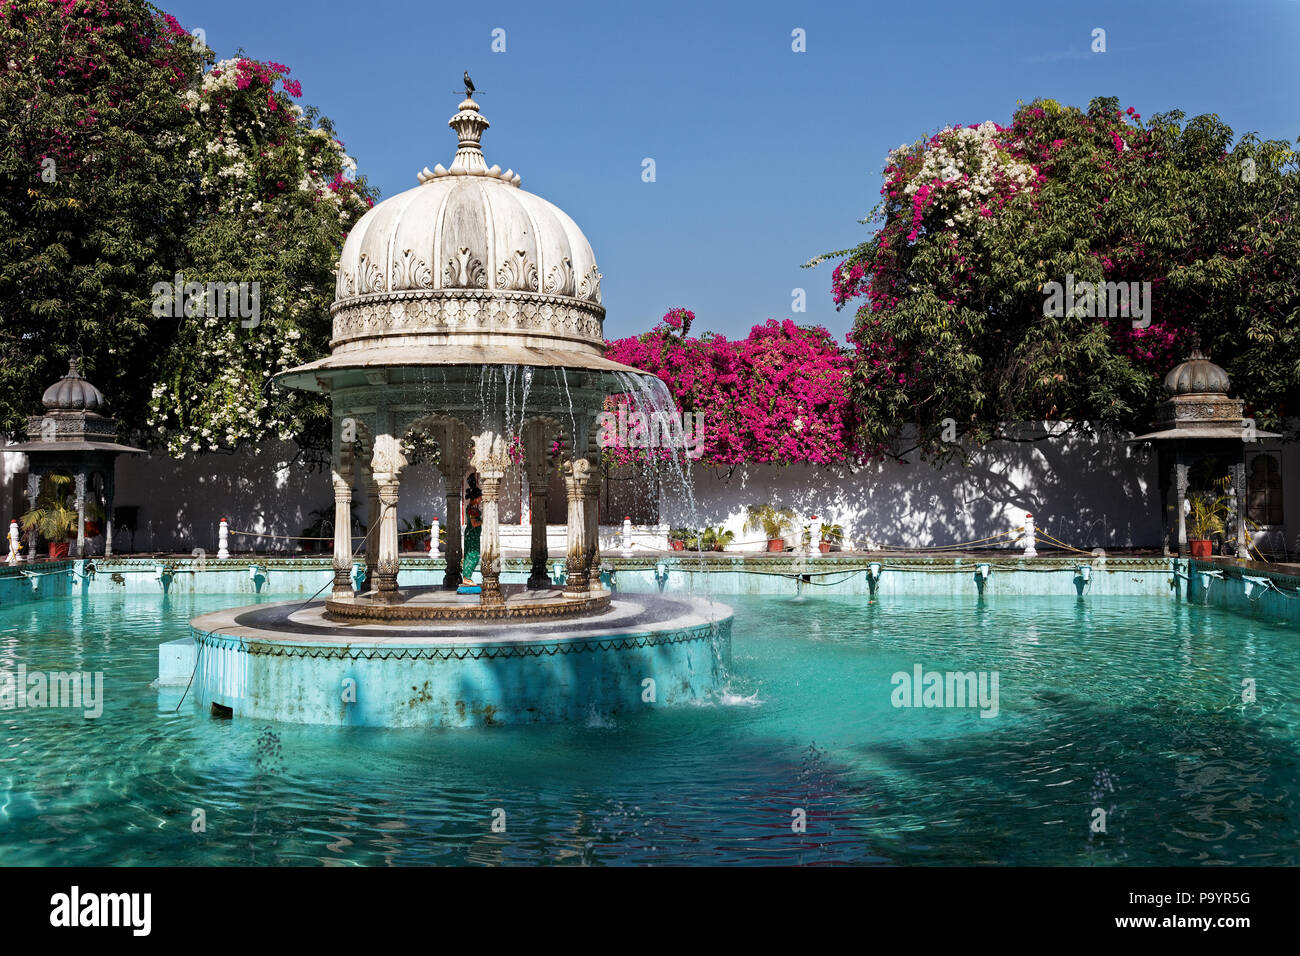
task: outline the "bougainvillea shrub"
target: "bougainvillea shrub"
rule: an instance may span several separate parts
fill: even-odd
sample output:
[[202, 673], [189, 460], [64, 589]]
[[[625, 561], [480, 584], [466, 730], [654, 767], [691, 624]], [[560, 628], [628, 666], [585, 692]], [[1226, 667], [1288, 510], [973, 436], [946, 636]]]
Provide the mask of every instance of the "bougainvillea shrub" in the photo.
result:
[[749, 462], [834, 464], [858, 457], [852, 408], [848, 388], [852, 359], [825, 329], [772, 320], [753, 328], [747, 338], [734, 342], [719, 334], [689, 335], [695, 315], [686, 309], [673, 309], [648, 333], [607, 343], [607, 357], [650, 373], [663, 380], [679, 410], [703, 415], [703, 462], [715, 465], [734, 465]]
[[179, 322], [171, 349], [159, 366], [151, 396], [149, 425], [173, 454], [231, 448], [270, 435], [321, 448], [328, 443], [327, 403], [305, 393], [266, 389], [266, 381], [277, 372], [328, 353], [334, 265], [346, 233], [374, 201], [329, 121], [293, 102], [302, 92], [285, 65], [239, 57], [216, 62], [184, 97], [197, 129], [189, 157], [197, 170], [196, 204], [205, 212], [188, 233], [184, 259], [186, 281], [259, 282], [262, 318], [255, 326], [212, 315]]

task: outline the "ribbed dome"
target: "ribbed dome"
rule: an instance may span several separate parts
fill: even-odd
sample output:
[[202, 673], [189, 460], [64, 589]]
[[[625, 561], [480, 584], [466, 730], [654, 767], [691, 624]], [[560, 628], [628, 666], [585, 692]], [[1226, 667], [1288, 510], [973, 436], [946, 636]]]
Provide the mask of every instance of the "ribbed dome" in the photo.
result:
[[77, 359], [70, 359], [68, 374], [56, 382], [45, 391], [42, 400], [44, 407], [49, 411], [70, 410], [75, 411], [98, 412], [106, 405], [104, 397], [100, 391], [81, 376], [77, 368]]
[[425, 169], [417, 176], [421, 184], [375, 206], [359, 220], [344, 243], [337, 274], [332, 345], [334, 353], [388, 346], [455, 345], [462, 335], [502, 334], [529, 346], [572, 348], [603, 352], [600, 275], [590, 244], [573, 220], [554, 204], [519, 188], [519, 176], [486, 163], [478, 143], [482, 132], [489, 125], [472, 99], [466, 98], [448, 124], [458, 133], [458, 150], [450, 168]]
[[1164, 388], [1173, 395], [1199, 394], [1227, 394], [1230, 387], [1230, 381], [1226, 371], [1208, 359], [1199, 348], [1193, 348], [1189, 359], [1172, 369], [1164, 378]]

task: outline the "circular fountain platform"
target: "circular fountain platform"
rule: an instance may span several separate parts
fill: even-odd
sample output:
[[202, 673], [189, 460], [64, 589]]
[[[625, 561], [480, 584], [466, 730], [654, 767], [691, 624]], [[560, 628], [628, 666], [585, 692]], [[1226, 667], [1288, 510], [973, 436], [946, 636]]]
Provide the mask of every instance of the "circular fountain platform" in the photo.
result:
[[330, 619], [323, 601], [281, 603], [229, 609], [201, 616], [190, 621], [198, 656], [193, 686], [200, 705], [226, 708], [235, 716], [310, 724], [407, 727], [466, 726], [591, 719], [701, 699], [719, 687], [730, 664], [731, 608], [701, 598], [627, 593], [612, 599], [604, 611], [579, 618], [440, 622], [435, 620], [360, 624]]
[[398, 592], [399, 600], [393, 603], [378, 603], [371, 598], [372, 592], [341, 598], [331, 598], [325, 601], [327, 616], [336, 621], [369, 623], [556, 618], [592, 614], [609, 608], [611, 596], [609, 591], [600, 590], [577, 596], [566, 595], [561, 588], [531, 589], [521, 584], [502, 584], [502, 604], [482, 605], [479, 594], [465, 594], [439, 587], [404, 588]]

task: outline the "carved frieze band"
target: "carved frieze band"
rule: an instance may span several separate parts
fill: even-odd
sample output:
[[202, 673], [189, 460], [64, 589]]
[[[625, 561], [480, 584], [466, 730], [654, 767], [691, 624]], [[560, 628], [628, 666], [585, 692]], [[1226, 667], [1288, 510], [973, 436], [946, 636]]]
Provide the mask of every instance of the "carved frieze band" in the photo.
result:
[[568, 297], [527, 292], [501, 292], [481, 290], [449, 290], [445, 297], [436, 293], [414, 291], [376, 294], [337, 303], [333, 308], [333, 339], [337, 342], [380, 333], [448, 332], [452, 330], [518, 332], [541, 334], [552, 333], [589, 340], [595, 343], [602, 343], [604, 308]]

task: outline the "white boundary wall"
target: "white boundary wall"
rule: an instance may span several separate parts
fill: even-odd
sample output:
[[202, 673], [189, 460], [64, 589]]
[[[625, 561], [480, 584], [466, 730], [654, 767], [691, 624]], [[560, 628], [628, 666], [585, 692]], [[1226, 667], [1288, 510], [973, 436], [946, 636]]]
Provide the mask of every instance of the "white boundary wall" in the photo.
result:
[[[937, 469], [912, 457], [910, 463], [876, 462], [859, 469], [758, 465], [727, 471], [693, 464], [694, 516], [687, 497], [667, 478], [660, 494], [660, 532], [645, 527], [645, 542], [659, 538], [665, 526], [724, 525], [737, 535], [731, 550], [762, 550], [761, 533], [743, 531], [745, 505], [766, 502], [843, 526], [854, 547], [927, 547], [973, 541], [1019, 527], [1031, 511], [1039, 528], [1080, 549], [1160, 546], [1160, 525], [1155, 450], [1124, 443], [1125, 436], [1090, 439], [1068, 436], [1031, 443], [1003, 443], [975, 454], [971, 466], [950, 465]], [[120, 551], [215, 552], [218, 522], [228, 516], [232, 530], [299, 536], [314, 509], [333, 506], [328, 473], [291, 465], [296, 450], [290, 443], [266, 443], [261, 454], [210, 455], [174, 460], [162, 454], [118, 458], [116, 505], [140, 507], [135, 535], [117, 533], [115, 543]], [[445, 519], [442, 481], [435, 469], [416, 467], [403, 475], [399, 518]], [[1273, 450], [1281, 455], [1284, 486], [1284, 519], [1300, 532], [1300, 462], [1300, 446], [1261, 443], [1244, 446], [1247, 452]], [[16, 495], [15, 478], [27, 468], [24, 454], [1, 453], [6, 527]], [[294, 550], [291, 542], [233, 536], [231, 550]], [[601, 544], [610, 548], [625, 508], [611, 499]], [[507, 524], [502, 533], [524, 542], [523, 528], [517, 536]], [[1279, 528], [1294, 551], [1296, 537]], [[552, 536], [556, 547], [564, 540], [558, 527]], [[645, 495], [649, 489], [627, 489], [627, 493]], [[364, 502], [355, 511], [364, 520]]]

